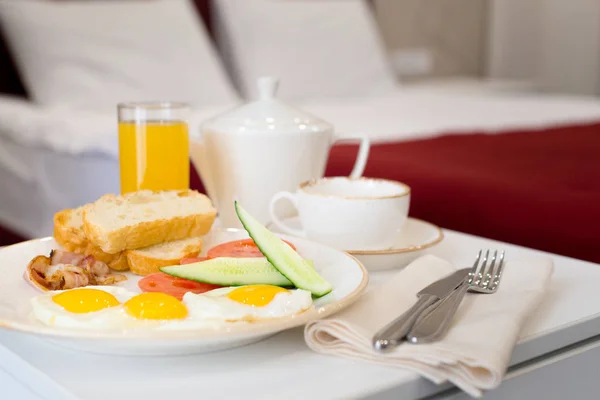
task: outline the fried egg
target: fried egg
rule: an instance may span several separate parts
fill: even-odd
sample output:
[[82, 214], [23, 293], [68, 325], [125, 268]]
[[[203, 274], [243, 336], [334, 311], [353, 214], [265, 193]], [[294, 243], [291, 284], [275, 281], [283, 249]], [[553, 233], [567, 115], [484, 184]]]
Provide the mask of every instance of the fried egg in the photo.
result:
[[300, 289], [289, 290], [275, 286], [267, 285], [249, 285], [247, 286], [219, 288], [200, 295], [185, 293], [183, 300], [193, 312], [195, 316], [204, 320], [218, 320], [228, 322], [237, 322], [241, 321], [252, 322], [265, 319], [279, 318], [296, 314], [306, 310], [312, 306], [311, 292]]
[[136, 294], [123, 288], [108, 286], [104, 287], [88, 286], [89, 287], [58, 291], [51, 291], [30, 299], [33, 310], [33, 316], [45, 325], [68, 328], [85, 329], [118, 329], [124, 325], [124, 318], [121, 305]]
[[295, 314], [304, 311], [312, 306], [312, 300], [310, 292], [298, 289], [290, 290], [268, 285], [252, 285], [248, 286], [222, 288], [201, 294], [187, 293], [181, 301], [170, 295], [158, 292], [136, 293], [120, 287], [100, 286], [92, 286], [68, 290], [47, 292], [31, 300], [33, 316], [45, 325], [64, 328], [100, 330], [131, 329], [178, 330], [214, 328], [233, 322], [251, 322], [263, 319], [277, 318]]

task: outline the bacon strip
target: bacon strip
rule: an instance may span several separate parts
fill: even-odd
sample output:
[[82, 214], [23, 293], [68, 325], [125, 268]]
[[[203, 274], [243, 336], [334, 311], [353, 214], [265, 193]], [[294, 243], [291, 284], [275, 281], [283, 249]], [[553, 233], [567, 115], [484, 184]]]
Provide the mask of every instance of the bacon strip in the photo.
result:
[[83, 287], [93, 282], [93, 276], [88, 275], [85, 270], [80, 267], [68, 264], [58, 264], [50, 267], [45, 277], [45, 279], [51, 287], [61, 289], [70, 289], [78, 287]]
[[92, 285], [110, 285], [127, 279], [125, 275], [111, 273], [109, 267], [104, 263], [90, 256], [67, 252], [62, 250], [53, 250], [49, 257], [43, 256], [37, 256], [30, 262], [27, 268], [27, 276], [36, 286], [44, 288], [48, 290], [63, 290], [70, 289]]
[[87, 256], [80, 254], [66, 251], [62, 250], [52, 250], [50, 254], [51, 261], [51, 265], [68, 264], [78, 266]]

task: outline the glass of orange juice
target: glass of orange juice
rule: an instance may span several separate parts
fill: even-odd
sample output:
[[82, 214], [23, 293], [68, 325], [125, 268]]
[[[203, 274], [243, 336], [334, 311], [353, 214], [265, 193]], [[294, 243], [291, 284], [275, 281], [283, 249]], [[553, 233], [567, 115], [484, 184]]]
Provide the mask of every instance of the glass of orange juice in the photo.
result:
[[189, 188], [189, 145], [187, 120], [189, 112], [189, 106], [183, 103], [161, 102], [151, 103], [123, 103], [118, 105], [119, 138], [120, 178], [122, 194], [145, 189], [152, 190], [181, 190]]

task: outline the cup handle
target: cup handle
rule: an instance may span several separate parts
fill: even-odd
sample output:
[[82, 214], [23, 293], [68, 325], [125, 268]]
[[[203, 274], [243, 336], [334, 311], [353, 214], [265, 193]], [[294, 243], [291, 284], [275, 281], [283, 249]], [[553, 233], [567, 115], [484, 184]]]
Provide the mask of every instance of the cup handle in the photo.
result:
[[271, 219], [274, 225], [282, 231], [289, 234], [300, 237], [305, 237], [306, 235], [304, 229], [295, 229], [288, 226], [279, 219], [275, 212], [275, 207], [278, 201], [285, 199], [289, 200], [298, 211], [298, 205], [296, 197], [294, 194], [286, 191], [282, 191], [275, 194], [270, 202], [269, 209]]
[[370, 141], [366, 134], [359, 133], [353, 133], [355, 134], [346, 135], [342, 138], [338, 133], [334, 141], [334, 142], [356, 140], [360, 140], [359, 148], [356, 160], [351, 173], [350, 173], [349, 177], [353, 179], [358, 178], [362, 176], [364, 172], [368, 158], [370, 149]]

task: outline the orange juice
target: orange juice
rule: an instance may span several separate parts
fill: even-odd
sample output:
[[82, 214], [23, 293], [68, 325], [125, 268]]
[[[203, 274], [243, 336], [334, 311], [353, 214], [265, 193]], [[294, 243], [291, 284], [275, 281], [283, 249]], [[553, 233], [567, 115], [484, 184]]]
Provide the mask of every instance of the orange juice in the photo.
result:
[[189, 154], [188, 127], [185, 122], [175, 121], [146, 121], [145, 123], [119, 122], [119, 145], [121, 192], [125, 193], [144, 189], [155, 190], [181, 190], [189, 188]]

